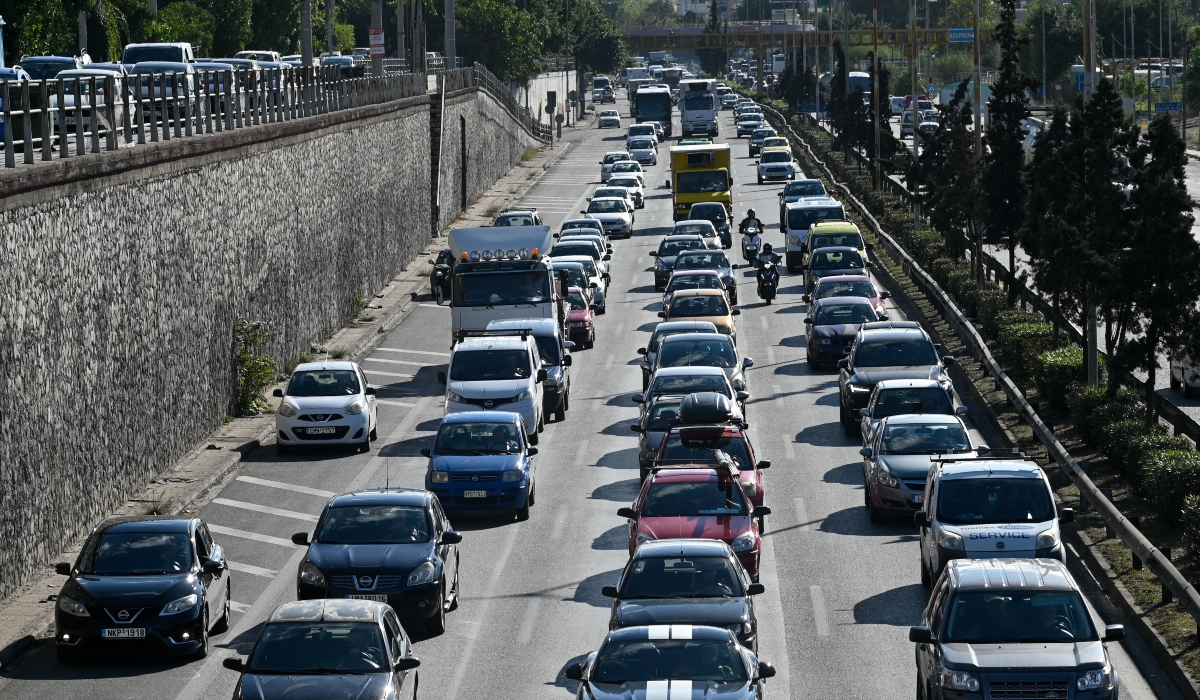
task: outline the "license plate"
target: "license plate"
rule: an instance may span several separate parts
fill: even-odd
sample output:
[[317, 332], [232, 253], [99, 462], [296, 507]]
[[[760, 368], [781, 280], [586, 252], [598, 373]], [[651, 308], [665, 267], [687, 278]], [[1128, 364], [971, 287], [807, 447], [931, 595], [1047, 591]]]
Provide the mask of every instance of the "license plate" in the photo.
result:
[[483, 498], [487, 497], [487, 492], [484, 490], [468, 490], [464, 491], [464, 498]]
[[336, 429], [332, 427], [311, 427], [306, 429], [307, 434], [312, 435], [319, 435], [332, 434], [336, 433]]
[[387, 596], [383, 594], [346, 594], [346, 599], [363, 600], [385, 603], [387, 602]]
[[72, 116], [67, 116], [65, 120], [66, 125], [71, 126], [75, 125], [76, 121], [76, 118]]
[[116, 629], [101, 629], [101, 635], [103, 638], [114, 639], [120, 639], [122, 638], [133, 639], [146, 638], [146, 628], [118, 628]]
[[912, 502], [918, 504], [923, 503], [924, 498], [923, 494], [920, 494], [912, 496]]

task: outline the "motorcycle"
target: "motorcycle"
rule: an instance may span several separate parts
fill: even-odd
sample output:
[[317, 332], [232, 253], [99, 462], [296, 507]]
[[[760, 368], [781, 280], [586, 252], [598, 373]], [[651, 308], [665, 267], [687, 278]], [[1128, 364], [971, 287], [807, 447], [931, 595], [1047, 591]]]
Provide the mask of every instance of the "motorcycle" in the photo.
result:
[[758, 297], [763, 300], [770, 306], [777, 293], [779, 281], [779, 272], [776, 263], [767, 259], [759, 264], [757, 290]]
[[444, 304], [451, 294], [452, 260], [450, 249], [446, 248], [441, 251], [437, 257], [428, 261], [434, 266], [430, 274], [430, 293], [438, 305]]
[[742, 250], [744, 260], [749, 264], [754, 264], [759, 254], [759, 248], [761, 244], [761, 239], [755, 243], [750, 242], [751, 237], [760, 234], [756, 226], [749, 226], [743, 233]]

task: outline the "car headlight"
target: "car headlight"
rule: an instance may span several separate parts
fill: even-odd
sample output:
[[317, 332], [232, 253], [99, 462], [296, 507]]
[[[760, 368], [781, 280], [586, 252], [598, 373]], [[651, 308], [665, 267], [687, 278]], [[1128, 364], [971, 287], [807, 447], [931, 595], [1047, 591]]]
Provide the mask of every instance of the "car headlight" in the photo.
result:
[[465, 398], [452, 391], [447, 391], [447, 400], [451, 402], [464, 403], [469, 402]]
[[527, 389], [516, 397], [515, 401], [519, 401], [526, 400], [533, 398], [533, 389]]
[[1038, 534], [1035, 541], [1035, 547], [1039, 549], [1051, 548], [1057, 546], [1058, 542], [1058, 538], [1056, 533], [1053, 529], [1049, 529]]
[[78, 601], [67, 597], [60, 596], [57, 600], [57, 604], [59, 609], [66, 613], [80, 617], [91, 617], [84, 605]]
[[297, 409], [285, 400], [281, 402], [277, 412], [280, 416], [289, 417], [297, 415]]
[[890, 473], [886, 466], [882, 464], [877, 464], [876, 474], [877, 480], [884, 486], [891, 488], [897, 488], [900, 484], [900, 480]]
[[965, 671], [953, 670], [941, 665], [939, 676], [939, 685], [943, 688], [961, 691], [973, 692], [977, 692], [980, 687], [979, 679], [971, 672]]
[[421, 564], [412, 571], [409, 576], [407, 582], [407, 586], [416, 586], [428, 584], [434, 581], [436, 577], [436, 568], [432, 562], [426, 561]]
[[870, 392], [871, 388], [869, 387], [851, 383], [848, 386], [851, 392], [857, 394]]
[[722, 282], [728, 287], [732, 286], [736, 286], [736, 279], [731, 275], [722, 277]]
[[730, 543], [732, 549], [736, 552], [743, 552], [753, 550], [756, 544], [756, 539], [755, 535], [752, 531], [741, 534]]
[[1111, 676], [1111, 667], [1107, 664], [1104, 668], [1086, 671], [1078, 677], [1076, 685], [1079, 690], [1087, 690], [1105, 688], [1111, 687], [1112, 683]]
[[753, 625], [750, 621], [730, 625], [728, 625], [727, 629], [736, 635], [748, 635], [753, 633], [754, 629]]
[[789, 239], [791, 244], [796, 246], [800, 246], [803, 242], [800, 237], [796, 236], [790, 236]]
[[502, 473], [502, 482], [519, 482], [523, 480], [524, 474], [521, 470], [515, 469], [513, 470], [507, 470]]
[[358, 415], [362, 413], [365, 408], [365, 403], [363, 400], [359, 399], [350, 404], [346, 409], [346, 413], [350, 415]]
[[306, 562], [299, 567], [299, 578], [302, 583], [308, 585], [322, 587], [326, 584], [323, 573], [315, 566], [310, 563]]
[[176, 614], [192, 609], [199, 603], [199, 596], [196, 594], [191, 594], [169, 602], [163, 609], [160, 614], [164, 616]]
[[636, 546], [639, 546], [647, 542], [651, 542], [655, 540], [654, 536], [644, 533], [639, 533], [636, 538]]
[[431, 472], [431, 483], [449, 483], [449, 475], [447, 471], [435, 470]]
[[814, 345], [827, 345], [832, 344], [832, 340], [825, 338], [815, 338], [814, 341]]
[[963, 539], [960, 535], [944, 530], [939, 533], [938, 542], [939, 546], [945, 549], [960, 551], [964, 550], [964, 544]]

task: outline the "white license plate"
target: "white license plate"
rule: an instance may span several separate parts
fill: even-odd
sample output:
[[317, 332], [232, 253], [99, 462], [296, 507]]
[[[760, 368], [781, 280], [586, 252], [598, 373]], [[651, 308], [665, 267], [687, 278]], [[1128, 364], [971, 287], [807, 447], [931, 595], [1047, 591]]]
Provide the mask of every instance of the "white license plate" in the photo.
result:
[[387, 596], [383, 594], [347, 594], [346, 599], [363, 600], [385, 603], [387, 602]]
[[312, 435], [336, 434], [336, 429], [332, 427], [311, 427], [306, 429], [307, 434]]
[[468, 490], [464, 491], [464, 498], [483, 498], [487, 497], [487, 492], [483, 490]]
[[922, 494], [912, 496], [912, 502], [918, 504], [923, 503], [924, 498]]
[[101, 637], [111, 639], [122, 639], [120, 638], [134, 639], [145, 638], [146, 634], [146, 628], [127, 628], [107, 629], [101, 629]]

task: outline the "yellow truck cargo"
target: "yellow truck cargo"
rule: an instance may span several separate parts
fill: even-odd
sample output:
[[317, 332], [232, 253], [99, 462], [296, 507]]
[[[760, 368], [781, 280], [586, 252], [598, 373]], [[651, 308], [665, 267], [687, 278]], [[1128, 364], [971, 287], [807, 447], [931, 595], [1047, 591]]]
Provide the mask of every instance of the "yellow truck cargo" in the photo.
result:
[[673, 194], [673, 216], [675, 221], [687, 219], [692, 205], [701, 202], [720, 202], [725, 206], [729, 217], [733, 216], [732, 196], [731, 155], [729, 143], [716, 144], [696, 144], [671, 148], [671, 179], [669, 183]]

